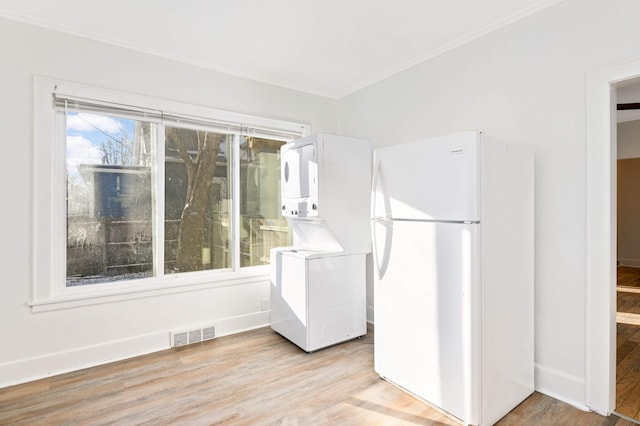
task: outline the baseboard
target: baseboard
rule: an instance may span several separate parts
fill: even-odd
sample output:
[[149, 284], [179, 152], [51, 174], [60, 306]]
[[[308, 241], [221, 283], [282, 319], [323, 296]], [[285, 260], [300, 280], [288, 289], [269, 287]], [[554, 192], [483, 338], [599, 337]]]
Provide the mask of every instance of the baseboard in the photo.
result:
[[[109, 363], [155, 352], [170, 348], [170, 329], [152, 333], [59, 352], [51, 353], [46, 355], [0, 364], [0, 388], [28, 382], [40, 379]], [[216, 337], [220, 337], [262, 327], [269, 325], [269, 311], [212, 321], [216, 326]]]
[[264, 311], [241, 316], [231, 317], [213, 322], [216, 324], [216, 337], [222, 337], [228, 335], [240, 333], [246, 331], [252, 330], [270, 325], [270, 311]]
[[585, 383], [584, 379], [536, 364], [535, 367], [535, 390], [548, 396], [566, 403], [584, 411], [590, 411], [586, 405], [584, 400], [585, 396]]
[[[585, 381], [581, 378], [563, 373], [556, 370], [541, 366], [537, 364], [535, 366], [535, 390], [584, 411], [591, 411], [585, 404], [584, 398], [585, 394]], [[373, 307], [367, 306], [367, 322], [374, 325]]]
[[371, 324], [374, 324], [374, 307], [369, 305], [367, 305], [366, 308], [366, 314], [367, 322]]
[[640, 259], [630, 258], [622, 258], [618, 259], [618, 265], [621, 266], [631, 267], [640, 268]]

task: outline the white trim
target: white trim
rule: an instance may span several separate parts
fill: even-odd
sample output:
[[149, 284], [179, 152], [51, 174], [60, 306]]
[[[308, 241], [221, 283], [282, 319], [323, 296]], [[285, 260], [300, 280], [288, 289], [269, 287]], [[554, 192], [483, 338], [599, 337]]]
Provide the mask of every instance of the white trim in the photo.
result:
[[21, 13], [6, 7], [0, 7], [0, 16], [17, 21], [91, 40], [141, 52], [187, 64], [193, 65], [247, 79], [257, 81], [332, 99], [339, 99], [408, 69], [416, 65], [444, 54], [513, 23], [517, 22], [559, 3], [564, 0], [540, 0], [480, 29], [472, 31], [441, 47], [437, 48], [404, 63], [390, 70], [377, 75], [349, 88], [339, 90], [321, 89], [314, 85], [299, 83], [293, 83], [289, 80], [278, 78], [265, 78], [252, 72], [240, 72], [236, 69], [218, 64], [213, 67], [210, 61], [195, 58], [191, 56], [177, 54], [164, 49], [138, 43], [130, 39], [126, 40], [109, 36], [87, 29]]
[[366, 314], [367, 322], [374, 324], [375, 322], [375, 315], [374, 306], [367, 304], [366, 309]]
[[617, 122], [620, 123], [632, 121], [640, 120], [640, 110], [627, 110], [625, 111], [617, 111]]
[[566, 403], [584, 411], [589, 411], [589, 408], [583, 403], [585, 388], [585, 381], [578, 377], [570, 375], [554, 369], [552, 369], [536, 364], [535, 367], [535, 390]]
[[636, 258], [619, 258], [618, 261], [619, 266], [624, 266], [629, 267], [640, 268], [640, 259]]
[[96, 99], [106, 103], [111, 103], [119, 105], [128, 105], [161, 111], [169, 115], [174, 114], [181, 116], [200, 118], [210, 117], [218, 121], [237, 123], [243, 126], [252, 128], [257, 127], [273, 128], [281, 130], [300, 133], [304, 136], [309, 134], [310, 126], [305, 124], [217, 109], [209, 107], [126, 92], [84, 84], [52, 79], [40, 76], [34, 76], [35, 85], [42, 87], [51, 94], [55, 91], [61, 96], [68, 96], [74, 98]]
[[586, 161], [586, 316], [585, 378], [586, 382], [585, 394], [586, 404], [590, 409], [604, 415], [608, 415], [615, 409], [615, 359], [616, 347], [615, 310], [616, 294], [615, 290], [616, 218], [616, 175], [616, 120], [616, 83], [640, 76], [640, 60], [587, 74], [586, 92], [586, 134], [587, 138]]
[[[170, 348], [170, 330], [166, 331], [159, 332], [87, 346], [14, 361], [8, 363], [0, 364], [0, 388], [14, 385], [99, 365], [164, 350]], [[212, 322], [216, 327], [216, 338], [249, 330], [269, 326], [269, 310], [235, 317], [225, 318]]]
[[336, 93], [333, 97], [337, 99], [347, 96], [360, 90], [391, 77], [409, 69], [419, 64], [435, 58], [509, 25], [519, 21], [563, 1], [564, 0], [544, 0], [531, 5], [496, 22], [469, 33], [442, 46], [432, 50], [400, 65], [390, 70], [363, 81], [356, 85], [341, 93]]
[[[262, 266], [240, 268], [238, 261], [233, 265], [236, 270], [214, 270], [171, 275], [164, 275], [161, 251], [163, 247], [156, 244], [154, 258], [157, 266], [156, 276], [136, 280], [67, 288], [64, 283], [66, 246], [65, 225], [65, 187], [64, 183], [65, 169], [64, 120], [55, 120], [57, 114], [64, 115], [64, 111], [58, 112], [53, 106], [53, 93], [78, 98], [97, 99], [103, 102], [148, 108], [164, 112], [177, 112], [193, 117], [209, 117], [213, 119], [237, 123], [239, 129], [246, 127], [271, 129], [282, 132], [282, 138], [299, 134], [306, 136], [311, 129], [308, 125], [241, 114], [188, 104], [80, 84], [54, 80], [35, 76], [34, 81], [34, 192], [33, 243], [34, 251], [32, 292], [30, 305], [35, 312], [113, 302], [144, 296], [149, 296], [267, 280], [268, 267]], [[163, 204], [159, 203], [154, 215], [155, 220], [154, 229], [157, 237], [158, 226], [157, 217], [161, 219], [164, 212]], [[156, 176], [161, 180], [156, 187], [155, 197], [163, 197], [163, 176]], [[161, 160], [164, 152], [161, 137], [157, 154]], [[234, 177], [239, 177], [239, 170], [234, 170]], [[234, 187], [239, 190], [239, 178]]]
[[0, 387], [4, 387], [29, 382], [47, 377], [79, 370], [162, 350], [168, 348], [169, 340], [165, 331], [88, 346], [62, 351], [0, 364]]
[[152, 278], [119, 283], [97, 284], [91, 286], [75, 287], [69, 288], [63, 293], [32, 301], [28, 303], [34, 313], [102, 304], [181, 293], [201, 290], [269, 281], [269, 266], [258, 266], [240, 271], [214, 272], [206, 271], [175, 275], [166, 275], [161, 278]]

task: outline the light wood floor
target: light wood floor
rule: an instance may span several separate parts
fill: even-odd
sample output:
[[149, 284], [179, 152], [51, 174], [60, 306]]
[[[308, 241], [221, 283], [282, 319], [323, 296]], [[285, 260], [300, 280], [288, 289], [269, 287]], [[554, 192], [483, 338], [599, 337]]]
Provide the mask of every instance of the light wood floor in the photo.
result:
[[[56, 425], [60, 424], [99, 425], [106, 424], [255, 425], [456, 425], [456, 422], [379, 378], [373, 369], [373, 329], [362, 338], [310, 354], [305, 353], [268, 328], [264, 328], [177, 349], [173, 349], [7, 388], [0, 389], [0, 425]], [[614, 416], [606, 418], [593, 413], [584, 412], [539, 393], [535, 393], [500, 421], [498, 425], [589, 425], [626, 426], [632, 423]]]
[[618, 267], [617, 315], [617, 347], [616, 388], [616, 412], [635, 419], [640, 419], [640, 268]]

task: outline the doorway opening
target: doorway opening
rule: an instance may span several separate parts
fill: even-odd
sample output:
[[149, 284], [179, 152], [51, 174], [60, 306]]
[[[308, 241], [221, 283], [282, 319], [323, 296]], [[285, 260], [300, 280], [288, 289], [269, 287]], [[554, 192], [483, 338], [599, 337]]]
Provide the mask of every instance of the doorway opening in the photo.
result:
[[[617, 136], [617, 111], [618, 89], [640, 84], [640, 60], [629, 63], [592, 73], [587, 76], [587, 161], [586, 166], [587, 196], [586, 211], [587, 215], [586, 274], [587, 281], [586, 304], [586, 325], [585, 378], [586, 404], [591, 410], [607, 416], [616, 409], [616, 357], [618, 353], [616, 320], [618, 248], [617, 227], [617, 161], [618, 157]], [[638, 400], [640, 404], [640, 387], [638, 387]]]
[[637, 367], [640, 362], [640, 139], [640, 85], [629, 79], [617, 86], [616, 95], [617, 101], [616, 134], [616, 221], [617, 225], [616, 234], [617, 238], [616, 289], [616, 399], [615, 412], [640, 422], [640, 372]]

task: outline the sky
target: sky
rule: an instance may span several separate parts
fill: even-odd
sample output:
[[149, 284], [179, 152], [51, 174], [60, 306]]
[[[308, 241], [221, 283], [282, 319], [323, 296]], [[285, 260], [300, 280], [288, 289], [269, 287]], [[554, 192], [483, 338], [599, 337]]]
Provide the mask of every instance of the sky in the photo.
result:
[[103, 153], [100, 148], [103, 142], [109, 139], [109, 136], [118, 139], [122, 138], [123, 132], [132, 138], [134, 130], [134, 120], [98, 115], [83, 113], [67, 112], [66, 131], [66, 145], [67, 167], [70, 176], [78, 176], [77, 166], [83, 164], [102, 164]]

